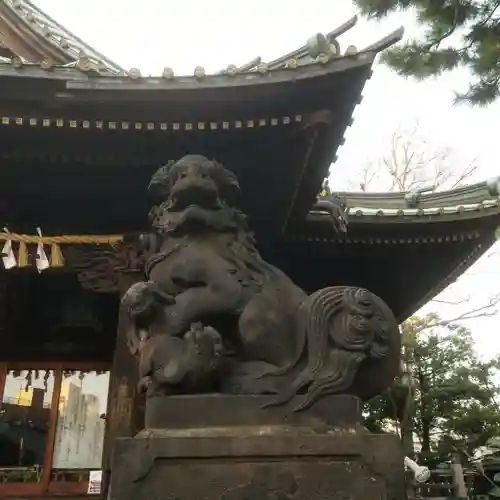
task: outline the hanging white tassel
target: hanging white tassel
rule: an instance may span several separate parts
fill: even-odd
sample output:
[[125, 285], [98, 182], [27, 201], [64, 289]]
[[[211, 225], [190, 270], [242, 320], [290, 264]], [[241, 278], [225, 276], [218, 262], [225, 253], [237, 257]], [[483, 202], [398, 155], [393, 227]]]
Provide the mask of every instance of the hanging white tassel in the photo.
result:
[[[39, 273], [46, 269], [50, 267], [49, 260], [45, 252], [44, 247], [41, 241], [37, 244], [36, 265], [37, 269]], [[42, 238], [42, 233], [40, 228], [37, 228], [38, 237]]]
[[4, 245], [2, 251], [2, 258], [3, 264], [5, 269], [10, 269], [16, 266], [17, 262], [12, 248], [12, 242], [11, 240], [7, 240]]

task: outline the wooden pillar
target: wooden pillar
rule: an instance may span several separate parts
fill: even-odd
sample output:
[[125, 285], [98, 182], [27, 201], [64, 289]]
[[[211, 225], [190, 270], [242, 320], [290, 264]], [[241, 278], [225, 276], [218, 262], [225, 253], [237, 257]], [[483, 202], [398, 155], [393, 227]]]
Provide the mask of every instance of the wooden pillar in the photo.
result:
[[[113, 360], [111, 369], [108, 402], [106, 432], [103, 455], [103, 477], [102, 498], [106, 498], [108, 489], [113, 445], [116, 438], [121, 437], [132, 437], [144, 426], [144, 398], [137, 393], [138, 375], [138, 370], [136, 358], [131, 353], [128, 346], [127, 335], [130, 325], [126, 312], [119, 308], [116, 341]], [[135, 271], [130, 271], [120, 275], [119, 286], [120, 299], [131, 285], [144, 279], [143, 273]]]

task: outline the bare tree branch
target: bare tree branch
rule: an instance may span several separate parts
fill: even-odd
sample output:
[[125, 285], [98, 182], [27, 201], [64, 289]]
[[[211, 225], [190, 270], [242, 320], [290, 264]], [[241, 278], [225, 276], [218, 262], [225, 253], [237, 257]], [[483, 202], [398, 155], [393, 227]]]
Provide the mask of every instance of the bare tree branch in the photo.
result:
[[450, 186], [450, 189], [453, 189], [459, 187], [470, 177], [474, 174], [476, 173], [478, 167], [476, 163], [470, 163], [472, 164], [468, 165], [456, 179], [454, 183]]
[[452, 151], [448, 148], [435, 148], [418, 135], [419, 126], [418, 122], [411, 130], [404, 130], [398, 127], [392, 135], [390, 141], [388, 154], [378, 161], [363, 168], [360, 173], [359, 185], [362, 191], [367, 191], [380, 181], [382, 185], [376, 190], [407, 191], [431, 184], [434, 190], [445, 189], [453, 189], [461, 186], [476, 173], [478, 167], [475, 161], [465, 166], [460, 167], [461, 161], [452, 159]]
[[375, 168], [373, 168], [373, 165], [366, 165], [362, 170], [361, 180], [359, 184], [359, 187], [362, 192], [365, 192], [368, 186], [373, 183], [377, 175], [377, 172]]
[[431, 302], [439, 303], [449, 305], [458, 305], [463, 304], [469, 302], [470, 298], [470, 296], [467, 296], [469, 297], [459, 300], [455, 301], [451, 301], [440, 299], [432, 299]]
[[[453, 158], [453, 151], [446, 147], [437, 147], [419, 135], [419, 125], [417, 121], [410, 130], [398, 127], [390, 137], [387, 154], [378, 160], [365, 165], [360, 171], [358, 185], [363, 192], [372, 190], [381, 191], [386, 190], [399, 192], [412, 190], [424, 187], [431, 187], [432, 191], [447, 189], [455, 189], [467, 182], [477, 173], [478, 166], [475, 160], [465, 164], [462, 158]], [[432, 302], [448, 306], [458, 306], [460, 314], [450, 319], [442, 319], [427, 326], [423, 329], [449, 325], [459, 321], [464, 321], [482, 317], [489, 317], [498, 314], [500, 307], [500, 296], [494, 297], [477, 308], [473, 304], [467, 305], [471, 300], [471, 296], [463, 298], [441, 296]], [[485, 257], [480, 261], [499, 255], [500, 249], [500, 243]], [[474, 266], [471, 271], [464, 273], [463, 278], [468, 278], [479, 274], [479, 267]], [[470, 292], [470, 287], [466, 286], [466, 291]], [[487, 274], [495, 272], [488, 269]]]
[[416, 333], [419, 333], [425, 330], [438, 327], [442, 327], [454, 324], [458, 322], [484, 317], [491, 317], [496, 315], [499, 313], [500, 301], [500, 294], [490, 298], [486, 304], [464, 312], [452, 318], [446, 319], [438, 319], [415, 329]]

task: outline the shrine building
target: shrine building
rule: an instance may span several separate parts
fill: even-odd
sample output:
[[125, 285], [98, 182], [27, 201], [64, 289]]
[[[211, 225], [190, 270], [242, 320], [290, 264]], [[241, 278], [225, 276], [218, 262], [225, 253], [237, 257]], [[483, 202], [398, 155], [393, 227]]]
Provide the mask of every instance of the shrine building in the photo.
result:
[[134, 282], [142, 279], [144, 259], [134, 238], [148, 227], [149, 200], [146, 189], [151, 175], [164, 163], [189, 153], [204, 154], [236, 173], [242, 189], [241, 209], [247, 214], [264, 258], [284, 271], [303, 289], [311, 291], [333, 284], [365, 287], [382, 298], [402, 322], [471, 266], [497, 240], [500, 223], [500, 178], [443, 192], [382, 193], [340, 192], [321, 198], [342, 202], [349, 222], [346, 237], [333, 231], [329, 214], [315, 204], [343, 138], [378, 53], [401, 39], [402, 29], [364, 48], [342, 47], [340, 37], [356, 23], [355, 17], [326, 35], [313, 35], [304, 46], [268, 63], [259, 58], [242, 65], [230, 65], [218, 74], [207, 74], [200, 65], [187, 77], [167, 67], [159, 77], [146, 77], [137, 69], [126, 70], [76, 37], [27, 0], [4, 0], [0, 5], [0, 210], [3, 267], [0, 265], [0, 333], [2, 340], [0, 367], [0, 498], [104, 496], [110, 472], [110, 451], [114, 438], [133, 435], [142, 428], [143, 401], [136, 391], [138, 369], [127, 344], [127, 333], [119, 314], [120, 295]]

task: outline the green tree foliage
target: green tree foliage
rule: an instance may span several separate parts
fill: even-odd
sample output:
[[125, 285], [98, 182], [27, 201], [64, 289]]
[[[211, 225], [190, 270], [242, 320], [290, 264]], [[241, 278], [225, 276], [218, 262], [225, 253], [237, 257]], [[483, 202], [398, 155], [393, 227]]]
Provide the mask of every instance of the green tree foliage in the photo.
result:
[[[491, 437], [500, 434], [500, 409], [496, 403], [500, 390], [497, 379], [500, 367], [500, 359], [484, 362], [476, 354], [471, 333], [466, 327], [447, 323], [435, 315], [423, 317], [412, 317], [402, 325], [404, 361], [411, 369], [413, 411], [411, 420], [419, 460], [432, 465], [448, 459], [451, 452], [457, 450], [472, 457], [479, 447], [484, 446]], [[366, 426], [373, 431], [385, 430], [390, 424], [400, 426], [408, 409], [407, 400], [410, 392], [407, 381], [399, 378], [386, 393], [367, 404]]]
[[393, 12], [400, 10], [415, 9], [418, 21], [426, 29], [422, 39], [412, 40], [401, 46], [394, 47], [383, 54], [384, 61], [401, 75], [422, 78], [437, 75], [461, 66], [468, 67], [475, 78], [465, 93], [456, 95], [457, 101], [466, 101], [476, 105], [485, 105], [495, 100], [500, 94], [500, 0], [353, 0], [362, 13], [370, 18], [380, 19]]

